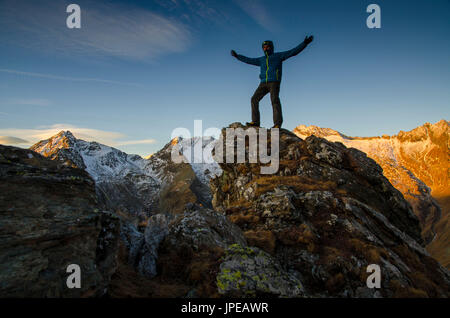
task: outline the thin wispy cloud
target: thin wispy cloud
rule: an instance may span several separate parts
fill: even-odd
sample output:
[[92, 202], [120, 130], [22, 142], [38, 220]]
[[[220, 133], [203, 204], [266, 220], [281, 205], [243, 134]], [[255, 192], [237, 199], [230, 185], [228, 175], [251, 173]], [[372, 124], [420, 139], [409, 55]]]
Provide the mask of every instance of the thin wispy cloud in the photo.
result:
[[9, 136], [0, 136], [0, 144], [11, 145], [26, 144], [30, 143], [27, 140], [20, 138]]
[[129, 145], [148, 144], [152, 144], [156, 143], [156, 140], [154, 139], [144, 139], [142, 140], [133, 140], [120, 142], [117, 144], [118, 146]]
[[265, 29], [269, 31], [273, 31], [279, 29], [278, 23], [274, 20], [269, 11], [260, 0], [234, 0], [235, 3], [249, 16], [258, 24]]
[[27, 1], [5, 0], [0, 3], [0, 26], [3, 31], [2, 39], [31, 49], [54, 53], [58, 52], [68, 55], [112, 56], [129, 59], [146, 60], [151, 60], [168, 53], [183, 52], [190, 42], [191, 34], [188, 26], [176, 20], [151, 11], [127, 5], [122, 5], [98, 1], [77, 1], [81, 8], [81, 29], [67, 29], [66, 24], [67, 15], [66, 8], [71, 2], [63, 0], [43, 0]]
[[28, 72], [10, 69], [0, 69], [0, 72], [18, 75], [32, 77], [44, 78], [49, 79], [69, 81], [82, 82], [97, 82], [102, 83], [122, 85], [139, 87], [143, 87], [143, 85], [136, 83], [117, 81], [104, 79], [94, 78], [73, 77], [42, 73]]
[[95, 141], [109, 146], [116, 147], [129, 145], [148, 144], [152, 144], [156, 143], [156, 139], [127, 140], [127, 136], [118, 132], [108, 131], [76, 126], [68, 124], [56, 124], [48, 126], [39, 126], [33, 129], [24, 129], [10, 128], [0, 129], [0, 144], [19, 145], [22, 147], [28, 147], [42, 140], [48, 139], [63, 130], [65, 131], [69, 130], [75, 137], [87, 141]]
[[36, 98], [26, 99], [20, 98], [18, 99], [10, 99], [5, 102], [6, 104], [17, 105], [36, 106], [48, 106], [52, 105], [52, 102], [49, 100], [48, 99]]

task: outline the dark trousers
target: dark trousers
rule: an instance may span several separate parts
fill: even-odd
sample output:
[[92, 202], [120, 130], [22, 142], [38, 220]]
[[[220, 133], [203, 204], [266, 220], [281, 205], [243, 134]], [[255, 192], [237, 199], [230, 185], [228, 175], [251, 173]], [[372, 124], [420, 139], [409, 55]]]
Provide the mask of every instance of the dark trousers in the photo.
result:
[[273, 110], [273, 119], [274, 125], [278, 125], [281, 126], [283, 121], [282, 115], [281, 104], [279, 97], [280, 86], [280, 82], [270, 82], [264, 83], [262, 81], [255, 91], [251, 99], [252, 113], [252, 121], [257, 124], [260, 125], [260, 120], [259, 103], [266, 94], [270, 92], [271, 101]]

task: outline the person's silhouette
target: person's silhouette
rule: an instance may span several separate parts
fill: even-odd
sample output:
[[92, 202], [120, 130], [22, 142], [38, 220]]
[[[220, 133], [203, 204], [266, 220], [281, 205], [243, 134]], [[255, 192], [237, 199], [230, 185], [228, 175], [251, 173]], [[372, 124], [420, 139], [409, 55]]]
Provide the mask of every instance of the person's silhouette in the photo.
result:
[[231, 55], [243, 62], [248, 64], [255, 65], [260, 67], [260, 76], [261, 82], [251, 98], [252, 121], [246, 125], [260, 127], [260, 121], [259, 102], [266, 94], [270, 92], [271, 99], [273, 110], [273, 120], [274, 124], [273, 128], [280, 128], [282, 124], [283, 120], [280, 100], [279, 97], [280, 86], [282, 75], [282, 63], [287, 59], [300, 53], [307, 45], [313, 41], [314, 36], [306, 36], [303, 42], [296, 47], [287, 51], [274, 53], [274, 46], [272, 41], [264, 41], [262, 44], [262, 48], [264, 52], [264, 56], [257, 58], [251, 58], [238, 54], [233, 50], [231, 50]]

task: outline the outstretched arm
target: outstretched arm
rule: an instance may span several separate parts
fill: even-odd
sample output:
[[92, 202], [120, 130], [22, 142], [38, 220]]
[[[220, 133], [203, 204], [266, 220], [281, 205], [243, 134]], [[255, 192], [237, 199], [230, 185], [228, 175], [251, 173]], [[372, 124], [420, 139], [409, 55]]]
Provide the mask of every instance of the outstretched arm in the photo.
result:
[[298, 54], [306, 48], [308, 44], [312, 42], [314, 38], [313, 36], [307, 37], [309, 36], [306, 36], [304, 41], [294, 48], [290, 50], [278, 53], [281, 55], [281, 56], [283, 60], [285, 60]]
[[260, 65], [259, 60], [258, 58], [250, 58], [243, 55], [238, 54], [233, 50], [231, 50], [231, 55], [238, 59], [239, 60], [245, 63], [252, 65], [258, 66]]

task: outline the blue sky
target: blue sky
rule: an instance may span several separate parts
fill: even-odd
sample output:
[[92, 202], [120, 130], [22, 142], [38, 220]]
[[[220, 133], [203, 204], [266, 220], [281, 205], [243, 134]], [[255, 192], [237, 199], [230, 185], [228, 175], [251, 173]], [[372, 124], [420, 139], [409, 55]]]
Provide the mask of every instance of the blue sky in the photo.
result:
[[[261, 56], [261, 41], [269, 39], [274, 41], [276, 50], [287, 50], [297, 45], [309, 34], [315, 35], [315, 41], [300, 54], [284, 63], [280, 96], [284, 115], [284, 128], [291, 129], [301, 124], [333, 128], [351, 136], [374, 136], [384, 134], [395, 134], [400, 130], [409, 130], [424, 123], [449, 119], [450, 101], [450, 0], [421, 1], [364, 1], [360, 0], [274, 1], [231, 0], [227, 1], [173, 0], [127, 1], [0, 0], [0, 143], [25, 147], [67, 128], [80, 138], [99, 141], [130, 153], [136, 153], [144, 156], [156, 151], [169, 141], [173, 129], [184, 126], [193, 132], [195, 119], [203, 120], [203, 128], [225, 126], [234, 121], [250, 121], [250, 98], [259, 83], [257, 67], [244, 64], [229, 56], [230, 48], [249, 57]], [[81, 8], [81, 29], [67, 29], [66, 24], [66, 5], [77, 2]], [[366, 6], [376, 2], [381, 8], [381, 29], [368, 29], [366, 25]], [[268, 96], [261, 103], [262, 125], [272, 127], [272, 110]]]

